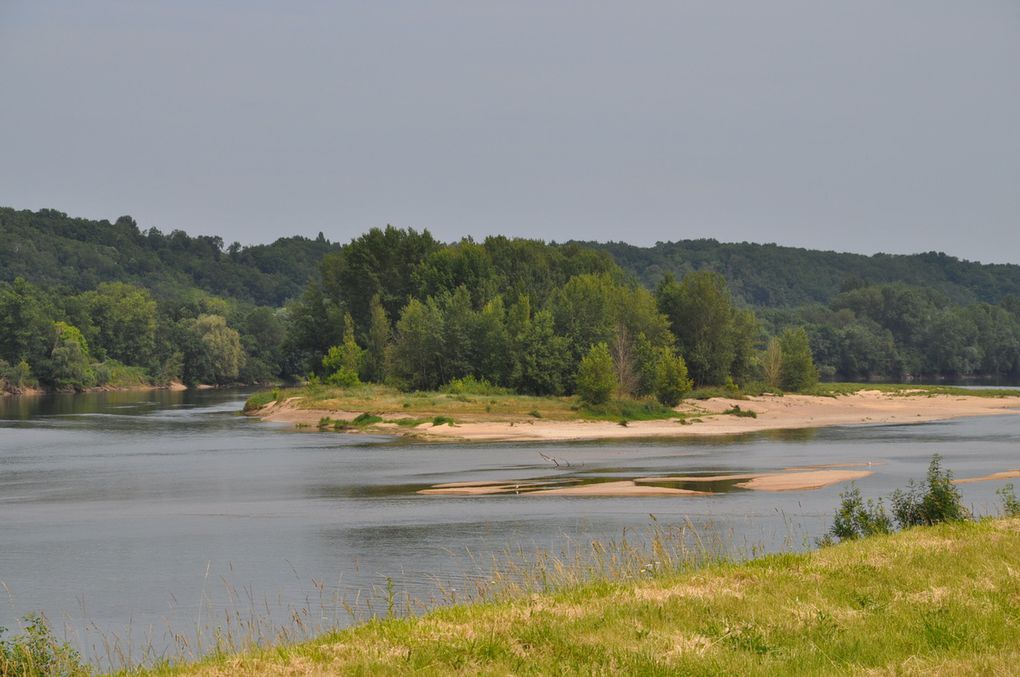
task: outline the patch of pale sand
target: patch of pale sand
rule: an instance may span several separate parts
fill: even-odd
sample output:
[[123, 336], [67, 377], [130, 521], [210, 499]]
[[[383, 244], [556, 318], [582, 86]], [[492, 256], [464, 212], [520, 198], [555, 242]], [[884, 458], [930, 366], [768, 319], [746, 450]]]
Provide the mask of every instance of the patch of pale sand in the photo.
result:
[[983, 476], [968, 478], [964, 478], [953, 480], [953, 484], [965, 484], [985, 481], [989, 481], [1020, 478], [1020, 469], [1013, 469]]
[[[418, 490], [416, 493], [423, 495], [463, 495], [467, 496], [480, 495], [494, 495], [498, 494], [511, 493], [515, 491], [514, 485], [496, 485], [494, 486], [482, 486], [474, 487], [470, 486], [460, 487], [434, 488]], [[519, 490], [519, 485], [515, 490]]]
[[471, 483], [450, 483], [446, 485], [436, 485], [431, 488], [419, 490], [415, 493], [426, 495], [490, 495], [510, 493], [536, 493], [535, 489], [543, 487], [556, 487], [563, 484], [575, 483], [581, 480], [560, 480], [541, 482], [537, 481], [507, 482], [493, 483], [489, 482]]
[[[707, 412], [702, 422], [683, 426], [673, 420], [635, 421], [626, 426], [604, 421], [539, 421], [524, 425], [507, 422], [464, 422], [452, 427], [421, 425], [413, 430], [413, 434], [425, 438], [489, 441], [519, 440], [558, 441], [647, 437], [681, 437], [737, 434], [760, 431], [844, 425], [925, 422], [959, 417], [1019, 413], [1020, 397], [987, 398], [938, 395], [932, 396], [900, 396], [870, 390], [838, 397], [824, 397], [800, 395], [765, 395], [742, 400], [719, 398], [683, 405], [677, 411]], [[268, 405], [254, 414], [266, 420], [288, 422], [313, 426], [324, 416], [353, 419], [360, 413], [331, 410], [299, 409], [294, 397], [285, 402]], [[718, 413], [736, 405], [755, 411], [758, 418], [728, 416]], [[407, 416], [404, 412], [382, 413], [384, 418]]]
[[714, 482], [732, 480], [748, 480], [760, 477], [764, 474], [759, 473], [757, 474], [742, 474], [722, 475], [700, 476], [670, 476], [637, 478], [634, 481], [638, 483], [689, 482]]
[[707, 492], [701, 492], [690, 490], [639, 485], [629, 480], [605, 482], [570, 487], [566, 487], [526, 492], [531, 496], [591, 496], [606, 497], [629, 496], [658, 496], [681, 495], [707, 495]]
[[864, 478], [874, 473], [870, 471], [823, 470], [816, 471], [785, 473], [779, 473], [760, 476], [745, 482], [737, 484], [738, 487], [755, 490], [777, 492], [816, 489], [834, 484]]
[[515, 484], [523, 486], [532, 486], [536, 485], [549, 484], [549, 481], [531, 480], [523, 480], [519, 481], [509, 480], [494, 480], [492, 481], [469, 481], [442, 483], [433, 485], [433, 489], [468, 487], [476, 487], [495, 486], [511, 484]]
[[838, 468], [869, 467], [880, 465], [884, 465], [885, 461], [850, 463], [826, 464], [810, 465], [784, 468], [784, 471], [807, 471], [823, 469]]

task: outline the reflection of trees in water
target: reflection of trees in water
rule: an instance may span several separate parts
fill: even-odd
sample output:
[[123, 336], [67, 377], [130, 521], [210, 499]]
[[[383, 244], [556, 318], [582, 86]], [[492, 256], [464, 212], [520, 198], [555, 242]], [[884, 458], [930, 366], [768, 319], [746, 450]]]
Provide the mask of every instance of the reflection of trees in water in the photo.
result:
[[785, 429], [766, 431], [763, 433], [768, 439], [778, 441], [810, 441], [815, 439], [818, 435], [818, 428], [802, 428], [798, 429]]

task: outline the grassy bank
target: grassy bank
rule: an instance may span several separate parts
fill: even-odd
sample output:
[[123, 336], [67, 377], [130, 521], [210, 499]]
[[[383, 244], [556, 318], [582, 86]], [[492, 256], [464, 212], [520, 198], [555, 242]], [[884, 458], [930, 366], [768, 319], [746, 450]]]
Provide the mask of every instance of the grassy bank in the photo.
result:
[[519, 599], [441, 609], [419, 618], [379, 620], [297, 645], [213, 658], [205, 662], [146, 673], [153, 675], [317, 674], [751, 674], [832, 674], [874, 671], [879, 674], [945, 674], [1010, 673], [1020, 661], [1020, 519], [940, 525], [847, 543], [809, 553], [768, 556], [741, 564], [718, 564], [685, 573], [659, 573], [637, 581], [601, 581]]
[[956, 386], [934, 385], [896, 384], [862, 383], [820, 383], [801, 394], [834, 397], [851, 394], [865, 390], [876, 391], [892, 395], [917, 397], [943, 395], [996, 398], [1020, 396], [1020, 388], [1010, 389], [984, 388], [967, 388]]
[[290, 398], [301, 398], [293, 402], [297, 408], [311, 410], [330, 410], [361, 414], [396, 414], [423, 421], [431, 421], [437, 417], [447, 417], [455, 422], [476, 421], [521, 421], [544, 419], [561, 421], [576, 420], [656, 420], [682, 417], [679, 413], [648, 398], [639, 400], [620, 399], [598, 406], [583, 405], [574, 397], [546, 397], [511, 394], [499, 388], [485, 392], [403, 392], [389, 386], [364, 384], [355, 387], [345, 388], [317, 385], [257, 393], [247, 400], [244, 411], [252, 411], [272, 402], [282, 402]]

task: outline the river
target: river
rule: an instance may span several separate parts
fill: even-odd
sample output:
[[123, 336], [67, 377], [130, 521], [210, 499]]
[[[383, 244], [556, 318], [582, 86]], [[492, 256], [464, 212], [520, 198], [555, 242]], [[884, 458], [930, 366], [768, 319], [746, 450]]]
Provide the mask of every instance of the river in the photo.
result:
[[[939, 452], [958, 477], [982, 475], [1019, 466], [1020, 416], [1000, 416], [911, 425], [834, 428], [700, 440], [566, 444], [412, 444], [385, 438], [302, 431], [238, 416], [245, 392], [215, 391], [104, 393], [0, 399], [0, 626], [17, 628], [24, 613], [44, 611], [57, 631], [100, 662], [119, 650], [138, 660], [145, 645], [158, 653], [173, 643], [172, 632], [184, 633], [229, 611], [256, 605], [278, 621], [281, 609], [311, 607], [328, 622], [343, 615], [317, 597], [352, 599], [391, 580], [397, 590], [427, 599], [440, 583], [448, 592], [480, 572], [477, 562], [508, 547], [559, 549], [566, 544], [642, 532], [654, 517], [662, 524], [690, 521], [700, 529], [724, 535], [742, 551], [809, 547], [828, 527], [842, 487], [783, 493], [732, 491], [698, 497], [422, 496], [414, 492], [435, 483], [571, 476], [587, 480], [681, 473], [777, 470], [793, 466], [871, 462], [876, 473], [858, 482], [865, 496], [885, 495], [911, 478], [922, 478], [932, 453]], [[999, 481], [961, 485], [965, 500], [977, 513], [997, 513]], [[111, 653], [110, 636], [120, 645]]]

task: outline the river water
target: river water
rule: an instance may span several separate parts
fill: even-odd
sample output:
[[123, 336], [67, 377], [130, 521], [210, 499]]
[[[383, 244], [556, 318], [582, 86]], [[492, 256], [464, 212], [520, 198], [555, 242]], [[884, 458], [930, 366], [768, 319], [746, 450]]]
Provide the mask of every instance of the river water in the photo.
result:
[[[398, 590], [427, 599], [440, 583], [448, 592], [479, 572], [478, 560], [509, 547], [558, 549], [567, 544], [643, 531], [654, 517], [661, 524], [687, 522], [722, 535], [745, 551], [808, 547], [828, 527], [842, 487], [782, 493], [731, 491], [699, 497], [423, 496], [414, 492], [439, 482], [571, 477], [586, 481], [696, 472], [767, 471], [796, 466], [872, 462], [875, 474], [857, 482], [865, 496], [885, 495], [911, 478], [922, 478], [932, 453], [940, 453], [958, 477], [977, 476], [1019, 467], [1020, 416], [999, 416], [915, 425], [845, 427], [698, 440], [557, 444], [409, 444], [386, 438], [300, 431], [238, 416], [245, 392], [203, 391], [86, 394], [0, 399], [0, 626], [16, 628], [22, 615], [40, 610], [89, 655], [102, 657], [104, 632], [133, 647], [146, 645], [159, 651], [172, 643], [172, 632], [185, 632], [229, 609], [255, 605], [272, 615], [290, 607], [316, 606], [316, 595], [353, 597], [391, 581]], [[997, 513], [999, 481], [962, 485], [964, 499], [977, 513]]]

